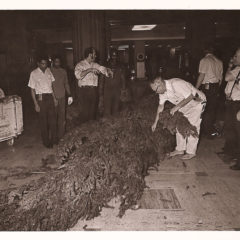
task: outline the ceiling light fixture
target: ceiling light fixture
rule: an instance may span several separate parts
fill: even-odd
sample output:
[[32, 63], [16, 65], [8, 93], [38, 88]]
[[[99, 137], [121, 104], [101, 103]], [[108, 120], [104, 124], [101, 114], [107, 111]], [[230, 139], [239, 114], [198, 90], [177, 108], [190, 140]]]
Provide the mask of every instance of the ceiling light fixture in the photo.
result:
[[132, 29], [132, 31], [144, 31], [151, 30], [156, 27], [156, 24], [152, 24], [154, 25], [134, 25]]

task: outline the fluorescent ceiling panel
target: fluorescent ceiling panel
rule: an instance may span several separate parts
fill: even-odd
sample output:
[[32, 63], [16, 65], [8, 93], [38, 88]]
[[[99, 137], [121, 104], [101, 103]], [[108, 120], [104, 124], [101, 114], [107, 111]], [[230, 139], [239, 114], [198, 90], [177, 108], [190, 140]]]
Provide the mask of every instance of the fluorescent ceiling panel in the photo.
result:
[[156, 27], [156, 24], [152, 24], [154, 25], [134, 25], [132, 29], [132, 31], [144, 31], [151, 30]]

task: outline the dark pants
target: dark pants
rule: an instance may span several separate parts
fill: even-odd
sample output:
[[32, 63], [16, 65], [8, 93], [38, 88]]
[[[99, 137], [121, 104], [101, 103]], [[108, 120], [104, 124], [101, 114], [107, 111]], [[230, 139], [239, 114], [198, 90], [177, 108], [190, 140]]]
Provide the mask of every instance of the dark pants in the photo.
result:
[[80, 87], [79, 90], [79, 104], [80, 116], [80, 120], [81, 122], [85, 122], [91, 120], [95, 120], [97, 116], [98, 105], [99, 97], [98, 91], [98, 87], [84, 86], [86, 87]]
[[64, 136], [66, 123], [66, 98], [64, 97], [59, 99], [58, 100], [58, 104], [56, 108], [57, 124], [57, 133], [58, 139], [60, 139]]
[[38, 101], [39, 107], [40, 106], [39, 118], [40, 122], [41, 133], [42, 141], [45, 146], [54, 145], [52, 144], [57, 143], [56, 124], [56, 116], [54, 103], [52, 94], [42, 94], [42, 100], [40, 101]]
[[209, 135], [214, 132], [215, 132], [214, 124], [216, 120], [216, 112], [218, 103], [219, 85], [218, 83], [213, 83], [215, 84], [209, 84], [209, 89], [205, 89], [204, 84], [201, 88], [201, 89], [204, 93], [206, 96], [207, 101], [205, 111], [203, 115], [202, 126], [202, 130], [204, 133], [205, 134]]
[[104, 91], [104, 116], [115, 115], [119, 112], [120, 104], [120, 87], [114, 87], [110, 88], [105, 88]]
[[237, 112], [240, 110], [240, 101], [227, 101], [226, 104], [225, 116], [224, 131], [225, 141], [224, 152], [228, 154], [233, 156], [240, 157], [240, 122], [236, 120], [236, 116]]

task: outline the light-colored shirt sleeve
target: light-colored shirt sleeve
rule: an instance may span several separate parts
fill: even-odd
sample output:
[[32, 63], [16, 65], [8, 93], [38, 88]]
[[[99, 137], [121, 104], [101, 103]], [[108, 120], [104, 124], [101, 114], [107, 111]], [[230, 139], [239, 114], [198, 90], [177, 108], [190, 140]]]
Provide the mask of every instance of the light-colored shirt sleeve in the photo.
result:
[[82, 76], [81, 78], [81, 73], [85, 70], [83, 65], [81, 61], [80, 63], [77, 64], [75, 68], [75, 75], [78, 80], [82, 80], [83, 78]]
[[33, 89], [36, 89], [36, 85], [34, 80], [34, 76], [33, 72], [31, 72], [29, 81], [28, 86], [29, 87]]
[[231, 72], [231, 73], [234, 77], [235, 79], [240, 71], [240, 68], [238, 67], [234, 68]]
[[102, 74], [107, 76], [108, 75], [107, 70], [107, 68], [98, 64], [99, 63], [95, 63], [94, 62], [93, 67], [99, 70]]
[[164, 105], [167, 100], [166, 93], [162, 94], [159, 94], [159, 105]]
[[203, 73], [205, 74], [209, 71], [209, 67], [210, 65], [207, 60], [207, 59], [203, 59], [200, 61], [199, 68], [199, 73]]

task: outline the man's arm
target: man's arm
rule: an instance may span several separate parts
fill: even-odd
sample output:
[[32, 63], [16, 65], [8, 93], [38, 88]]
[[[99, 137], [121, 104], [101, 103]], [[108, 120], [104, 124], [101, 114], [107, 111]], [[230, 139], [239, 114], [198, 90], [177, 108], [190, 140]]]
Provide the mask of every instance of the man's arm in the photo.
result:
[[34, 103], [35, 109], [36, 112], [40, 112], [40, 108], [36, 99], [36, 93], [34, 89], [32, 87], [31, 90], [31, 95]]
[[219, 81], [219, 86], [221, 86], [223, 78], [223, 64], [221, 62], [221, 71], [220, 75], [221, 77]]
[[160, 106], [158, 106], [156, 115], [155, 120], [152, 126], [152, 131], [154, 132], [156, 128], [157, 124], [159, 120], [159, 115], [164, 109], [164, 105], [160, 104], [158, 105]]
[[110, 76], [113, 77], [113, 73], [111, 69], [100, 65], [98, 63], [94, 63], [94, 68], [95, 68], [104, 75], [108, 77]]
[[52, 94], [54, 102], [55, 108], [58, 104], [58, 101], [55, 95], [54, 90], [53, 83], [55, 80], [55, 79], [50, 69], [48, 69], [50, 77], [51, 77], [51, 81], [52, 85], [51, 83], [52, 90]]
[[231, 68], [228, 68], [226, 72], [225, 79], [225, 81], [229, 82], [230, 81], [234, 81], [235, 79], [234, 75], [231, 73]]
[[82, 67], [81, 63], [78, 63], [75, 68], [75, 72], [74, 70], [75, 75], [78, 80], [83, 80], [81, 79], [85, 78], [86, 75], [91, 72], [95, 74], [99, 74], [101, 72], [98, 69], [94, 68], [90, 68], [83, 70], [83, 65]]
[[97, 69], [95, 68], [88, 68], [90, 69], [83, 70], [80, 75], [80, 79], [83, 79], [87, 74], [91, 72], [97, 75], [98, 74], [101, 72]]
[[64, 83], [65, 89], [67, 93], [68, 96], [71, 96], [70, 86], [69, 85], [67, 73], [68, 72], [64, 71], [64, 76], [65, 74], [64, 79]]
[[191, 93], [187, 98], [184, 99], [171, 109], [170, 112], [172, 115], [177, 111], [183, 107], [191, 101], [194, 97]]
[[230, 81], [234, 81], [235, 80], [235, 76], [231, 73], [233, 72], [231, 72], [234, 66], [233, 63], [233, 59], [231, 58], [228, 64], [228, 68], [225, 75], [225, 81], [229, 82]]
[[196, 87], [198, 90], [201, 85], [204, 79], [205, 75], [205, 73], [199, 73], [198, 79], [197, 80]]

